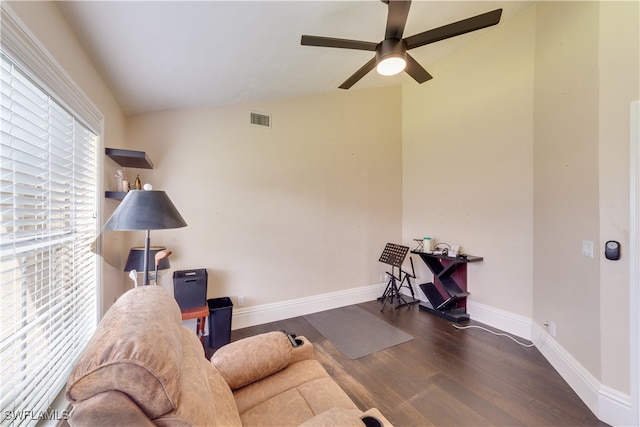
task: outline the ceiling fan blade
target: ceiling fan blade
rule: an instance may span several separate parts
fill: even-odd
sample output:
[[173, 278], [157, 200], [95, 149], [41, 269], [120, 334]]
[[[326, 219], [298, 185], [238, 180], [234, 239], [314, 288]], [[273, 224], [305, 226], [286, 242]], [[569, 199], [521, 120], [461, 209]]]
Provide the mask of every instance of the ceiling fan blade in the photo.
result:
[[416, 60], [407, 53], [406, 56], [406, 66], [405, 71], [415, 80], [420, 84], [425, 82], [433, 78]]
[[312, 46], [326, 47], [350, 49], [372, 51], [376, 50], [377, 43], [363, 41], [344, 39], [325, 37], [318, 36], [302, 35], [301, 40], [301, 45]]
[[385, 39], [402, 39], [403, 34], [409, 11], [411, 1], [395, 0], [388, 0], [388, 14], [385, 35]]
[[427, 31], [405, 38], [408, 50], [428, 44], [481, 29], [498, 24], [502, 13], [502, 9], [499, 9], [489, 12]]
[[338, 88], [344, 89], [348, 89], [368, 73], [375, 68], [376, 64], [376, 58], [374, 57], [364, 65], [344, 82]]

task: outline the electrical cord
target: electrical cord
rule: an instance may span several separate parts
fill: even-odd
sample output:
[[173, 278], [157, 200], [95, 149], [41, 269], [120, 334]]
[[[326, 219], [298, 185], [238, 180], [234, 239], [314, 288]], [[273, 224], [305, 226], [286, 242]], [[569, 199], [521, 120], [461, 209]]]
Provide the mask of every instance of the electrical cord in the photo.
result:
[[457, 329], [472, 329], [470, 328], [480, 329], [495, 335], [499, 336], [503, 336], [508, 338], [515, 342], [519, 345], [523, 347], [528, 348], [534, 347], [542, 343], [543, 339], [546, 338], [546, 330], [543, 330], [544, 333], [540, 335], [538, 342], [529, 344], [524, 343], [517, 340], [511, 336], [505, 333], [499, 333], [480, 326], [474, 325], [463, 326], [459, 326], [455, 324], [452, 324], [453, 327]]
[[446, 245], [449, 250], [451, 250], [451, 245], [445, 242], [441, 242], [437, 243], [434, 247], [434, 251], [435, 250], [439, 247], [438, 246], [442, 245]]

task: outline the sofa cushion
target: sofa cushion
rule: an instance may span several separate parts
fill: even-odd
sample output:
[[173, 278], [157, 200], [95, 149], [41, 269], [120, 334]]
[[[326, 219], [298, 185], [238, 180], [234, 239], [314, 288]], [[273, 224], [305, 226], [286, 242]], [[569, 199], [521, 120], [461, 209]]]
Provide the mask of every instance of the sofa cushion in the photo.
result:
[[[357, 411], [357, 407], [330, 377], [322, 377], [290, 388], [262, 401], [249, 409], [240, 413], [243, 426], [296, 426], [328, 410], [337, 408]], [[260, 389], [253, 389], [254, 393], [259, 393]], [[270, 377], [260, 382], [269, 382]]]
[[255, 407], [241, 414], [242, 425], [246, 427], [253, 426], [277, 426], [281, 427], [298, 426], [315, 415], [306, 403], [304, 397], [295, 389], [291, 389], [287, 391], [277, 395]]
[[275, 373], [285, 368], [291, 362], [292, 346], [287, 336], [282, 332], [271, 332], [253, 336], [228, 344], [216, 351], [210, 360], [222, 374], [232, 390], [237, 389]]
[[180, 399], [180, 374], [182, 367], [182, 324], [180, 310], [173, 297], [163, 288], [156, 286], [146, 286], [133, 289], [121, 296], [105, 315], [90, 342], [71, 373], [66, 390], [67, 399], [73, 403], [85, 400], [104, 392], [113, 390], [122, 392], [138, 405], [149, 418], [154, 419], [176, 408], [177, 403]]
[[254, 408], [260, 406], [282, 394], [294, 389], [305, 401], [305, 405], [311, 414], [317, 414], [335, 406], [347, 409], [357, 409], [355, 405], [342, 389], [331, 379], [325, 369], [315, 360], [306, 360], [291, 365], [273, 375], [234, 391], [237, 406], [242, 418]]

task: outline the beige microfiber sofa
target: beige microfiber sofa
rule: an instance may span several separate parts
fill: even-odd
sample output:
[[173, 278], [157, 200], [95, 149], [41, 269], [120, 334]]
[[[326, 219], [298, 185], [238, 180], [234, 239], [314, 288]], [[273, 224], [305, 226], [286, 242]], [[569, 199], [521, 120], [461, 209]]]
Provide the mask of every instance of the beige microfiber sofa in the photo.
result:
[[376, 408], [362, 413], [314, 357], [313, 345], [302, 337], [303, 345], [294, 348], [284, 332], [272, 332], [251, 337], [224, 346], [215, 353], [211, 361], [206, 359], [202, 345], [193, 332], [183, 326], [179, 308], [171, 294], [159, 286], [144, 286], [127, 291], [106, 313], [68, 380], [66, 395], [73, 407], [69, 421], [72, 426], [116, 426], [120, 425], [163, 426], [358, 426], [390, 425]]

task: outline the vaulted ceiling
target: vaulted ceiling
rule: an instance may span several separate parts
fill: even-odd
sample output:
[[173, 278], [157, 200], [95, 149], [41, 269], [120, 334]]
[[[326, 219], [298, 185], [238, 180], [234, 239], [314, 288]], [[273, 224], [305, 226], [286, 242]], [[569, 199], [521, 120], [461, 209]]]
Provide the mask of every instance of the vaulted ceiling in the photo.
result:
[[[373, 52], [319, 47], [301, 46], [300, 39], [303, 34], [378, 42], [383, 40], [388, 6], [379, 0], [337, 1], [268, 1], [70, 1], [57, 3], [62, 13], [75, 32], [127, 115], [200, 106], [218, 106], [262, 100], [343, 91], [337, 87], [373, 56]], [[404, 34], [408, 36], [499, 8], [503, 9], [501, 25], [533, 4], [528, 1], [436, 1], [416, 0], [411, 4]], [[413, 49], [410, 54], [426, 69], [496, 26]], [[373, 70], [349, 90], [403, 84], [418, 84], [406, 74], [383, 78]]]

